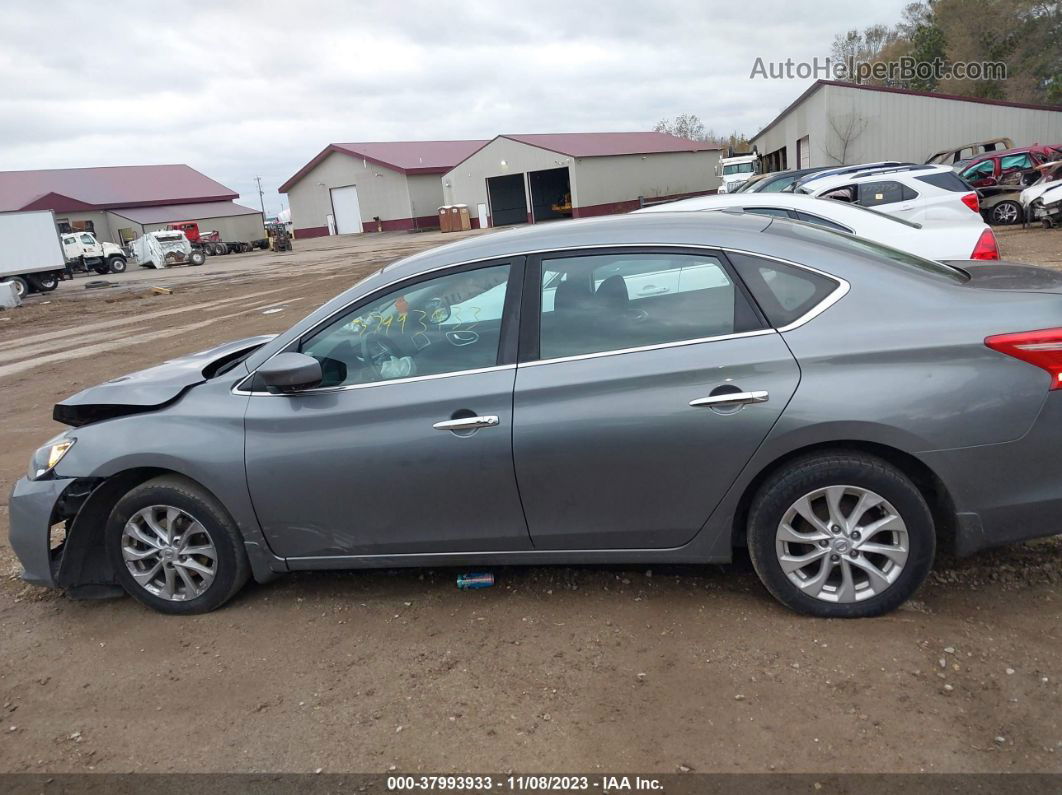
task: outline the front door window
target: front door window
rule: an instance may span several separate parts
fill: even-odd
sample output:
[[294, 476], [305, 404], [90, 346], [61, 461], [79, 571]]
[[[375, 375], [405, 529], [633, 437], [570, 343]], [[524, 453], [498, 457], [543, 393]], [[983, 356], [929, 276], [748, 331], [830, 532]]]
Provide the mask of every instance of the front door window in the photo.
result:
[[300, 351], [320, 360], [324, 376], [321, 387], [346, 386], [485, 368], [496, 365], [502, 318], [510, 265], [503, 264], [450, 274], [396, 289], [343, 316], [304, 342]]

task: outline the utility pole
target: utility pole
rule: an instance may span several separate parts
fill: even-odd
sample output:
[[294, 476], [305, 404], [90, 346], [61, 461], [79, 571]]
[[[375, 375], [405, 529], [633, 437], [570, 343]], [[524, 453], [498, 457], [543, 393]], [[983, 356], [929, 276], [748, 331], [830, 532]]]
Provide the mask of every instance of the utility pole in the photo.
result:
[[261, 177], [256, 175], [255, 179], [258, 187], [258, 191], [260, 199], [260, 205], [264, 220], [265, 216], [264, 201], [264, 196], [261, 184]]

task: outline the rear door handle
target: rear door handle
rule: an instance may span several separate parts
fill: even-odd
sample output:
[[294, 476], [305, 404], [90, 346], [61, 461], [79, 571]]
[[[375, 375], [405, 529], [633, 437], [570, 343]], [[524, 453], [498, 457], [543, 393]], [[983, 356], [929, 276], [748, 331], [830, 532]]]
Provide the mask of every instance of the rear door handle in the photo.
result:
[[755, 403], [763, 403], [768, 401], [769, 395], [768, 391], [751, 391], [749, 392], [732, 392], [695, 399], [689, 402], [690, 407], [696, 407], [720, 405], [739, 405]]
[[482, 428], [494, 427], [499, 425], [499, 417], [492, 415], [485, 415], [483, 416], [476, 416], [447, 420], [434, 423], [433, 428], [437, 430], [449, 431], [472, 430]]

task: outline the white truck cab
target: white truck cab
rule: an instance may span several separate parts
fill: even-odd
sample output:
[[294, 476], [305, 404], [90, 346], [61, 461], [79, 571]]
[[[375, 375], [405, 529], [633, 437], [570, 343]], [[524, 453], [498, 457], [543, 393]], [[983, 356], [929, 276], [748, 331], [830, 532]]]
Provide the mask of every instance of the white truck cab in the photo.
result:
[[731, 151], [726, 157], [721, 157], [718, 164], [717, 174], [722, 181], [717, 193], [723, 194], [735, 192], [752, 177], [762, 172], [762, 164], [758, 153], [754, 147], [752, 152], [735, 154]]
[[63, 253], [68, 265], [74, 268], [87, 270], [91, 269], [99, 273], [120, 273], [126, 271], [127, 259], [121, 247], [107, 242], [100, 243], [91, 232], [83, 231], [60, 232], [60, 239]]

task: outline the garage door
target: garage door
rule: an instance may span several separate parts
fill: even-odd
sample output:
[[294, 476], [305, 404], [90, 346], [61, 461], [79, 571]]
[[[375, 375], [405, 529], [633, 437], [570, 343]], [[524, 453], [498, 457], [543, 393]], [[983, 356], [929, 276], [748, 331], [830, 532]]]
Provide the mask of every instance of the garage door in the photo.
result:
[[360, 208], [356, 186], [351, 186], [330, 189], [331, 198], [337, 234], [361, 233], [363, 230], [362, 226]]
[[488, 178], [487, 183], [492, 225], [498, 226], [527, 223], [527, 211], [526, 194], [524, 184], [524, 173]]

